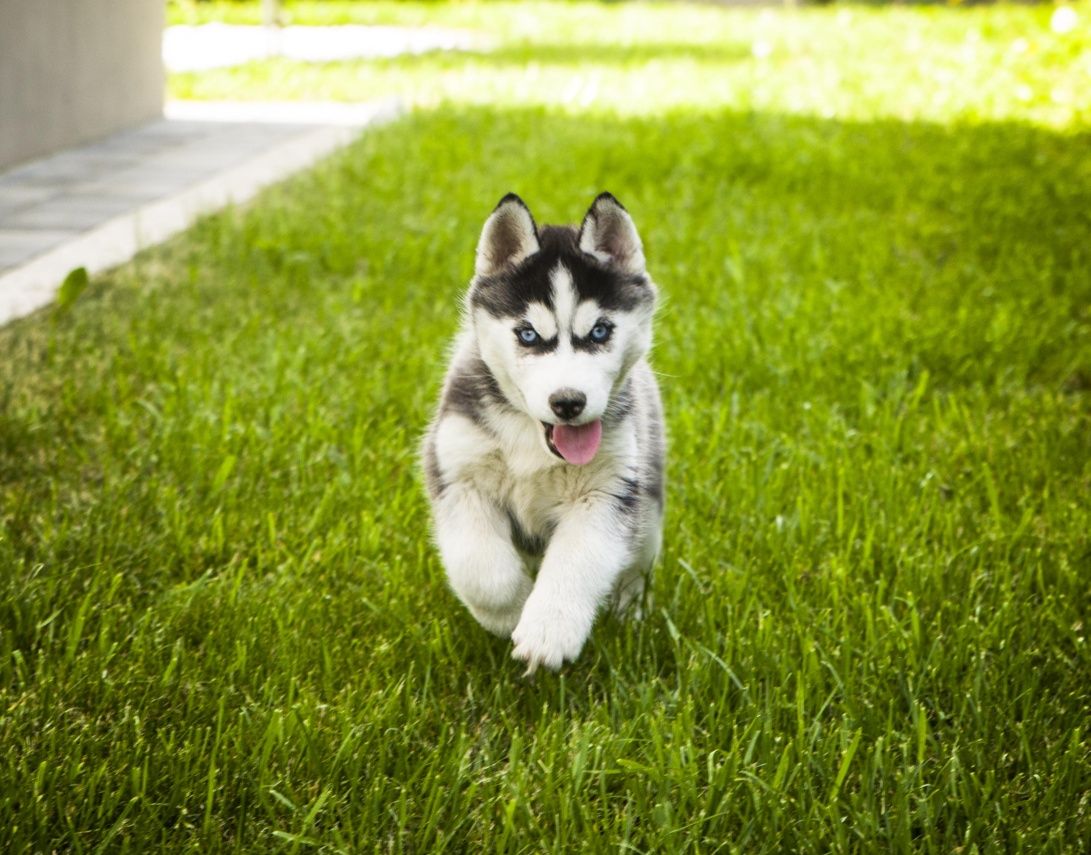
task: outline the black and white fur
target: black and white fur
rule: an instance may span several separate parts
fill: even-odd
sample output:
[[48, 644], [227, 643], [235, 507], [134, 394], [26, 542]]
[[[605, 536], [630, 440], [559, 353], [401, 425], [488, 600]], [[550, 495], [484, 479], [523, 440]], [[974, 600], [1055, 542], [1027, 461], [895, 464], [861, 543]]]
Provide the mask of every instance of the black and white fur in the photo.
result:
[[[525, 203], [512, 193], [504, 198], [485, 223], [477, 250], [475, 274], [466, 297], [463, 327], [455, 342], [438, 410], [424, 440], [422, 459], [433, 516], [435, 537], [452, 589], [483, 627], [514, 642], [513, 657], [526, 662], [528, 674], [543, 666], [555, 669], [580, 654], [600, 607], [610, 602], [620, 613], [637, 610], [660, 546], [664, 498], [664, 433], [658, 386], [645, 357], [650, 347], [657, 290], [646, 271], [641, 241], [629, 214], [609, 193], [597, 197], [579, 227], [537, 227]], [[601, 444], [591, 462], [575, 466], [561, 458], [550, 438], [557, 424], [582, 425], [601, 419]], [[583, 404], [556, 408], [557, 396]], [[519, 339], [534, 329], [534, 347]]]

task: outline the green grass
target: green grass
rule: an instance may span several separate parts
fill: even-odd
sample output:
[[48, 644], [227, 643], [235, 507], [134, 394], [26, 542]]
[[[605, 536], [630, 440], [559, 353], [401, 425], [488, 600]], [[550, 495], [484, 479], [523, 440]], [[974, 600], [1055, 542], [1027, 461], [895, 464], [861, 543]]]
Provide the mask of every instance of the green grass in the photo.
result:
[[[1070, 113], [999, 86], [950, 88], [913, 65], [890, 61], [915, 26], [938, 56], [959, 27], [982, 33], [966, 81], [999, 77], [1013, 31], [1038, 45], [1021, 73], [1055, 84], [1074, 75], [1066, 51], [1087, 62], [1087, 27], [1072, 46], [1047, 30], [1048, 9], [851, 11], [867, 36], [843, 33], [838, 10], [791, 15], [686, 9], [709, 26], [670, 32], [661, 8], [534, 7], [545, 57], [534, 87], [522, 7], [487, 7], [502, 44], [489, 55], [308, 68], [297, 93], [368, 97], [389, 81], [422, 107], [241, 210], [228, 210], [91, 284], [75, 302], [0, 329], [0, 814], [3, 851], [292, 851], [1085, 852], [1091, 844], [1091, 656], [1086, 639], [1091, 592], [1091, 125], [1091, 88], [1075, 89]], [[574, 220], [600, 189], [612, 189], [635, 214], [664, 297], [655, 353], [672, 440], [666, 535], [651, 614], [636, 626], [605, 619], [577, 664], [526, 683], [506, 644], [483, 633], [448, 593], [430, 539], [414, 451], [434, 401], [481, 220], [507, 189], [522, 193], [542, 221]], [[791, 61], [762, 68], [740, 45], [691, 54], [677, 45], [736, 32], [741, 46], [758, 29], [809, 35], [823, 67], [845, 69], [833, 101]], [[579, 22], [617, 13], [643, 44], [570, 63], [556, 33], [611, 38]], [[211, 93], [235, 80], [235, 97], [260, 97], [275, 81], [273, 63], [171, 81], [175, 91]], [[555, 82], [604, 81], [586, 103]], [[765, 87], [754, 91], [717, 88], [727, 73]], [[438, 72], [483, 82], [467, 94]], [[451, 22], [483, 7], [439, 7]]]
[[[576, 3], [559, 7], [542, 2], [426, 4], [330, 2], [287, 6], [301, 22], [430, 24], [467, 30], [482, 39], [482, 50], [452, 54], [433, 53], [411, 58], [318, 64], [283, 59], [252, 63], [240, 68], [173, 75], [168, 89], [173, 97], [189, 99], [286, 98], [365, 99], [396, 94], [422, 107], [442, 104], [542, 106], [577, 114], [661, 115], [664, 110], [709, 111], [769, 111], [834, 118], [952, 121], [1014, 120], [1059, 128], [1091, 124], [1091, 99], [1086, 95], [1091, 77], [1091, 4], [1082, 4], [1082, 28], [1062, 36], [1049, 28], [1052, 6], [994, 7], [972, 11], [847, 8], [832, 10], [729, 12], [709, 6]], [[225, 8], [231, 21], [241, 14], [230, 4]]]

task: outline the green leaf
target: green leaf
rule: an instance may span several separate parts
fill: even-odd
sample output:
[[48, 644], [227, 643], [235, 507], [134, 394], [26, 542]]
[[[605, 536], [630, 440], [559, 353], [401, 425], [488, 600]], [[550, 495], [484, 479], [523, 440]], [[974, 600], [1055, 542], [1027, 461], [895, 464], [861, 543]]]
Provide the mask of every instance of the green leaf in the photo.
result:
[[72, 270], [67, 274], [58, 291], [56, 302], [58, 310], [67, 311], [75, 301], [89, 285], [89, 276], [86, 268], [81, 266]]
[[862, 728], [858, 728], [855, 732], [849, 745], [843, 752], [839, 768], [827, 799], [832, 802], [839, 792], [846, 777], [851, 763], [859, 746], [862, 735]]

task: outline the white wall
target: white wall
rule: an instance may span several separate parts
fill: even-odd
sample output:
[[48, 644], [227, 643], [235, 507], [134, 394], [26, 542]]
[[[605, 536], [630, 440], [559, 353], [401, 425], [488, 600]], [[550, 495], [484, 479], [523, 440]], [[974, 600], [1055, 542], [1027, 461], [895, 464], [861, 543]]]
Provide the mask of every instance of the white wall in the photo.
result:
[[161, 49], [166, 0], [0, 0], [0, 169], [158, 116], [162, 113], [164, 82]]

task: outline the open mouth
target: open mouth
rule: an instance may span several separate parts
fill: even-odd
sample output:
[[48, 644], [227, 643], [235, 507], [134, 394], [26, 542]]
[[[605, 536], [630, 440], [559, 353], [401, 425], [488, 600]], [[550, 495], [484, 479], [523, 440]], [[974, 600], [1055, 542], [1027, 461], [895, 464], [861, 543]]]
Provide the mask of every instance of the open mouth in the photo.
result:
[[581, 425], [554, 424], [543, 423], [546, 443], [551, 452], [572, 465], [584, 465], [592, 461], [597, 453], [601, 444], [602, 430], [601, 420], [597, 420]]

